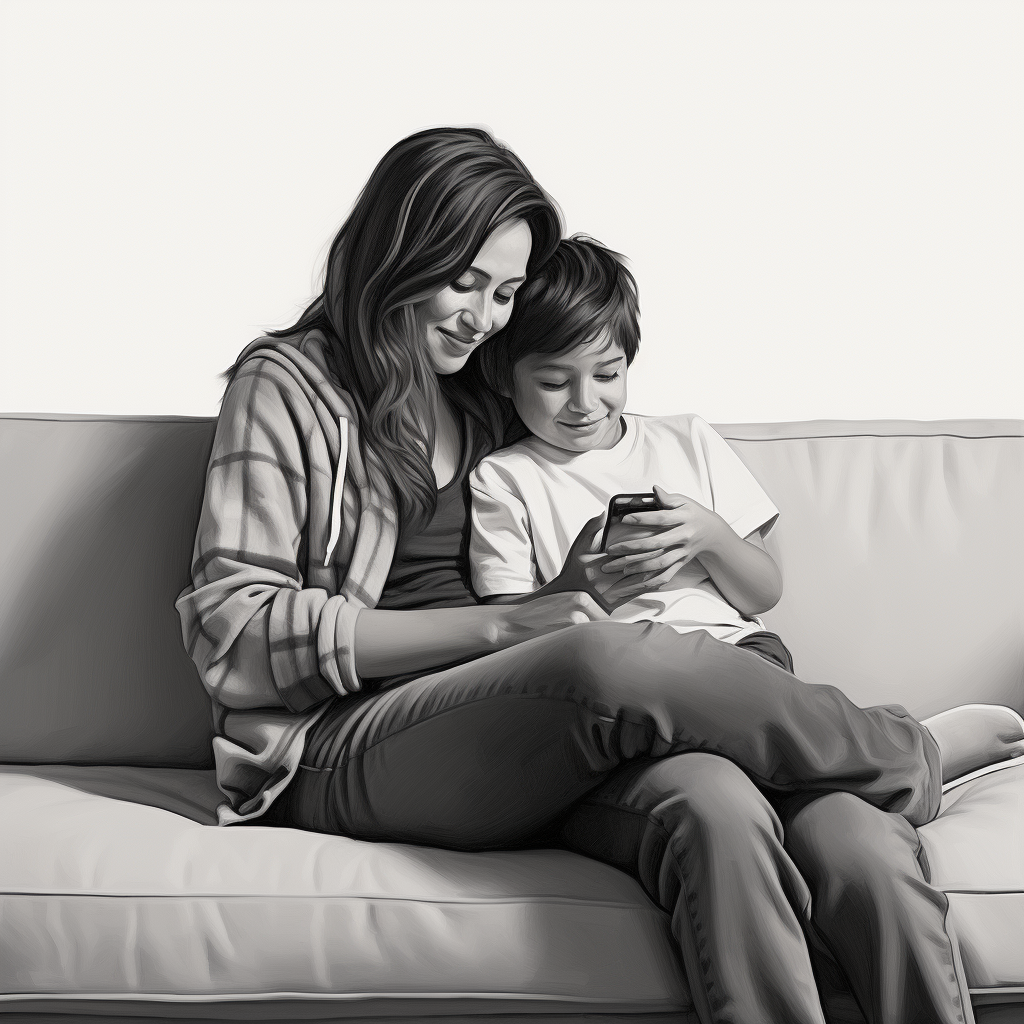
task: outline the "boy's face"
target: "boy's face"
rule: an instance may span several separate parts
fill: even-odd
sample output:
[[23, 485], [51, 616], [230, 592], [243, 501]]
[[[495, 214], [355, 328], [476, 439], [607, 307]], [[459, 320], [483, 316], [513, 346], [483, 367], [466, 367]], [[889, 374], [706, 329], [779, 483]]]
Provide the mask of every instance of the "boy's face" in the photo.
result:
[[593, 341], [566, 352], [555, 354], [529, 354], [515, 365], [512, 399], [521, 418], [531, 433], [555, 447], [572, 452], [580, 452], [612, 448], [620, 438], [620, 418], [626, 399], [627, 359], [618, 342], [611, 342], [605, 331]]

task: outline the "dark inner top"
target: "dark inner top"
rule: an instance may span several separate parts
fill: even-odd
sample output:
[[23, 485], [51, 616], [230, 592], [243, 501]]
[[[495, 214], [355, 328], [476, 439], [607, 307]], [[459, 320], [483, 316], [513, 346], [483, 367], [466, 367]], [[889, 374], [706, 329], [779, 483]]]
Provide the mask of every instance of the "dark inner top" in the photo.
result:
[[436, 509], [429, 523], [417, 530], [402, 528], [385, 587], [376, 606], [381, 609], [400, 609], [450, 607], [476, 604], [469, 583], [467, 511], [468, 502], [469, 446], [463, 443], [463, 452], [455, 477], [438, 492]]

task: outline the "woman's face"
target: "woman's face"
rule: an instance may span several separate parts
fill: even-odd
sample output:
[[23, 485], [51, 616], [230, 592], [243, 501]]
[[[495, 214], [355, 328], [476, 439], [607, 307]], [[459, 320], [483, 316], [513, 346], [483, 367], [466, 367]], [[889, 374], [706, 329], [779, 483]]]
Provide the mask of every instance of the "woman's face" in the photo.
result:
[[525, 221], [513, 220], [498, 227], [488, 236], [466, 273], [416, 307], [417, 324], [435, 373], [446, 375], [458, 372], [477, 347], [506, 324], [512, 312], [514, 294], [524, 279], [532, 245], [532, 235]]

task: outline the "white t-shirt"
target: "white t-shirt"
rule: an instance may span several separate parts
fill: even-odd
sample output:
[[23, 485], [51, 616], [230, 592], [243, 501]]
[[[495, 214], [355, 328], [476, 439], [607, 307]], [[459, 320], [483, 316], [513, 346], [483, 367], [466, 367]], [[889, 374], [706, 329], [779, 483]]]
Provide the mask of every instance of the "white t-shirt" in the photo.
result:
[[[607, 510], [609, 499], [617, 493], [650, 492], [655, 482], [671, 493], [681, 494], [718, 513], [742, 539], [758, 531], [764, 537], [778, 518], [778, 510], [725, 439], [700, 417], [690, 414], [667, 417], [648, 417], [626, 414], [624, 435], [612, 449], [570, 453], [533, 437], [484, 458], [471, 476], [472, 504], [471, 567], [473, 586], [479, 596], [531, 593], [557, 576], [576, 537], [588, 521]], [[743, 636], [765, 628], [760, 619], [744, 617], [726, 601], [698, 560], [692, 560], [660, 588], [616, 608], [611, 618], [621, 621], [653, 620], [669, 624], [681, 632], [704, 628], [714, 637], [734, 643]]]

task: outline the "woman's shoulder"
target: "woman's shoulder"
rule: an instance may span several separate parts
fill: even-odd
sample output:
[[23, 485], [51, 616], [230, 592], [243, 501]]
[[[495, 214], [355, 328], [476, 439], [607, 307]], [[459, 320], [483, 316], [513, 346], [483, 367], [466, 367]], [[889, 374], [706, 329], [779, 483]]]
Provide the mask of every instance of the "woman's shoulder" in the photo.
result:
[[282, 337], [267, 335], [256, 339], [244, 349], [229, 372], [229, 380], [225, 395], [225, 405], [232, 392], [243, 392], [251, 396], [255, 391], [278, 397], [287, 404], [307, 405], [315, 412], [321, 405], [333, 420], [344, 419], [353, 423], [357, 421], [356, 405], [331, 368], [328, 357], [328, 341], [319, 329]]

